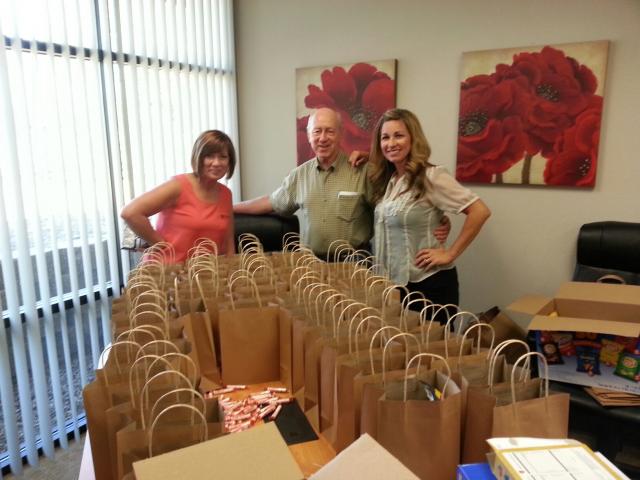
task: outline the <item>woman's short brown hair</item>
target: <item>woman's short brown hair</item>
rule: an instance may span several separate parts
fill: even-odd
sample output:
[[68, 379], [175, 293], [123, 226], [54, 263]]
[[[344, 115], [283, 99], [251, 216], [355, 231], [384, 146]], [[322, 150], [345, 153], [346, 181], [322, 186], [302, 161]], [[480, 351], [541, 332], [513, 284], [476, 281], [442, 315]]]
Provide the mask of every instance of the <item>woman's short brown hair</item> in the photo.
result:
[[191, 158], [191, 165], [195, 176], [198, 177], [205, 157], [218, 153], [226, 151], [229, 158], [229, 165], [226, 177], [227, 179], [231, 178], [235, 168], [236, 160], [236, 156], [235, 149], [231, 140], [228, 135], [221, 131], [217, 130], [209, 130], [200, 134], [193, 146]]

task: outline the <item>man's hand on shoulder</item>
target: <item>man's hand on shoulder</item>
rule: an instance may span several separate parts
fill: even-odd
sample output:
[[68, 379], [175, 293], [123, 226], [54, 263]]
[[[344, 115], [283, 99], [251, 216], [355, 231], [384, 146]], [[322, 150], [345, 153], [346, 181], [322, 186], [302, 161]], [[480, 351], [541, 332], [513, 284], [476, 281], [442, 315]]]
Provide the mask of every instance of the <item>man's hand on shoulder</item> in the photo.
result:
[[440, 225], [434, 231], [434, 235], [438, 241], [442, 244], [444, 244], [450, 232], [451, 228], [451, 222], [448, 216], [444, 215], [440, 221]]

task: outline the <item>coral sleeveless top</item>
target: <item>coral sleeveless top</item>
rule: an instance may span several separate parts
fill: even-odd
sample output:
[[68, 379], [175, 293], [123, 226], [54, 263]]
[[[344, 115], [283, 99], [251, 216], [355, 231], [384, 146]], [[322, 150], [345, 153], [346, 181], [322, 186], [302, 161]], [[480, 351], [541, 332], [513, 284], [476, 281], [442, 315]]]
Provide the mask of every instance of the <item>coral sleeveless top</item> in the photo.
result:
[[229, 228], [233, 219], [232, 212], [232, 195], [230, 190], [222, 184], [218, 184], [218, 198], [216, 202], [212, 203], [204, 201], [198, 198], [186, 173], [172, 177], [181, 183], [181, 192], [174, 206], [161, 211], [158, 215], [156, 229], [166, 241], [174, 245], [176, 262], [182, 262], [186, 260], [189, 249], [193, 247], [196, 240], [202, 237], [213, 240], [217, 244], [219, 253], [226, 253], [226, 241]]

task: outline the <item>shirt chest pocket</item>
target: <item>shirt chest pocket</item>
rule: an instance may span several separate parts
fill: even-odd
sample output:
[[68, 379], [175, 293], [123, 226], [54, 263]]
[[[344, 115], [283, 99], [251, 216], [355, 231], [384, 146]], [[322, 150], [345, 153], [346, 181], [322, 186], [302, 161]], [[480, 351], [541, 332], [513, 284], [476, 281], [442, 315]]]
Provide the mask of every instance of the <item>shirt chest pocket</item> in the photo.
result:
[[337, 208], [337, 215], [339, 219], [347, 222], [351, 222], [363, 214], [362, 207], [362, 194], [355, 192], [348, 192], [342, 191], [338, 193]]

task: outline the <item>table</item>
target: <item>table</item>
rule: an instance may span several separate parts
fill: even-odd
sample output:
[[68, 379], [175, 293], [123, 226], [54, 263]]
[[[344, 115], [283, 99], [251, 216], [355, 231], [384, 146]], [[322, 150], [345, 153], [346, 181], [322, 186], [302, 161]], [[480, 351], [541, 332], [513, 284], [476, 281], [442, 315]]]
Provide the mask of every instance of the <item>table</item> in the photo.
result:
[[[289, 448], [295, 460], [306, 478], [318, 470], [336, 456], [335, 451], [329, 442], [317, 431], [318, 439], [314, 441], [290, 445]], [[89, 439], [90, 432], [87, 431], [81, 465], [78, 480], [95, 480], [91, 450]], [[266, 383], [248, 385], [246, 390], [239, 390], [230, 394], [224, 395], [236, 400], [249, 396], [250, 394], [264, 390], [269, 386], [274, 387], [283, 387], [282, 383], [278, 382], [268, 382]]]

